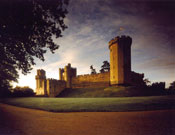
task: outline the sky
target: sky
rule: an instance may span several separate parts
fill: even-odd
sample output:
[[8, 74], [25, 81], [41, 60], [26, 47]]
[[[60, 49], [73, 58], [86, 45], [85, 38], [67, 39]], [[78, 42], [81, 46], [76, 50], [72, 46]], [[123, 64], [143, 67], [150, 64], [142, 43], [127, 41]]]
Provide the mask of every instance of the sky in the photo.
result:
[[43, 62], [38, 59], [35, 59], [36, 64], [30, 74], [26, 75], [22, 75], [19, 71], [20, 77], [17, 84], [13, 85], [24, 86], [28, 86], [34, 89], [36, 88], [35, 77], [37, 69], [45, 69], [47, 78], [52, 78], [59, 79], [59, 74], [58, 69], [62, 68], [70, 62], [72, 67], [76, 67], [78, 75], [83, 74], [90, 74], [90, 67], [92, 64], [98, 73], [104, 60], [109, 61], [109, 53], [108, 42], [116, 36], [125, 35], [132, 37], [131, 55], [132, 71], [140, 73], [144, 73], [145, 78], [147, 78], [152, 82], [166, 82], [167, 88], [171, 82], [175, 80], [175, 52], [174, 54], [175, 47], [174, 42], [175, 44], [175, 2], [172, 0], [134, 0], [83, 0], [70, 0], [68, 8], [69, 12], [65, 20], [65, 24], [69, 27], [63, 33], [63, 37], [53, 41], [60, 45], [60, 48], [53, 54], [48, 51], [45, 56], [45, 61]]

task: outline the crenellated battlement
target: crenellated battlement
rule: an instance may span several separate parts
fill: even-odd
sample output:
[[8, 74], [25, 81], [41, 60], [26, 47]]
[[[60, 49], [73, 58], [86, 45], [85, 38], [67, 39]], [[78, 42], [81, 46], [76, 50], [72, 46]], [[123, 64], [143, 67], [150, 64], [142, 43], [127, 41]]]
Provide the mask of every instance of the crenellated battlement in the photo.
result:
[[75, 76], [78, 78], [79, 77], [84, 77], [95, 76], [99, 76], [104, 74], [108, 74], [110, 72], [103, 72], [105, 73], [101, 73], [91, 74], [87, 74], [79, 75]]
[[50, 78], [46, 80], [47, 91], [47, 95], [51, 97], [53, 97], [57, 96], [60, 92], [66, 88], [66, 81], [62, 80], [52, 79], [54, 78]]
[[73, 77], [72, 80], [72, 88], [76, 88], [89, 87], [108, 87], [109, 85], [109, 72], [107, 72], [103, 73], [91, 74], [80, 75], [76, 77]]
[[47, 78], [47, 82], [58, 84], [65, 82], [64, 80], [59, 80], [51, 78]]
[[133, 85], [131, 84], [137, 85], [144, 81], [143, 80], [144, 75], [135, 73], [131, 71], [131, 50], [132, 38], [128, 36], [123, 35], [121, 36], [117, 36], [110, 41], [109, 40], [110, 60], [110, 71], [108, 72], [94, 74], [90, 74], [78, 75], [77, 77], [77, 70], [76, 68], [72, 68], [70, 63], [63, 68], [59, 68], [59, 80], [51, 78], [46, 79], [46, 73], [44, 70], [40, 69], [37, 70], [36, 81], [36, 93], [39, 95], [45, 95], [53, 97], [57, 96], [62, 91], [66, 88], [84, 88], [107, 87], [111, 85]]
[[109, 49], [110, 47], [111, 46], [116, 43], [118, 43], [119, 44], [124, 42], [125, 43], [127, 44], [125, 45], [131, 45], [132, 41], [132, 38], [129, 36], [121, 35], [123, 36], [118, 36], [110, 40], [108, 44], [109, 44]]
[[123, 36], [118, 36], [113, 39], [109, 42], [110, 56], [110, 83], [111, 85], [122, 84], [129, 84], [130, 82], [131, 63], [131, 48], [132, 38], [128, 36], [122, 35]]
[[46, 79], [46, 74], [44, 70], [42, 69], [38, 69], [37, 72], [37, 76], [36, 74], [35, 79], [44, 79], [42, 80]]
[[45, 76], [45, 70], [41, 69], [38, 69], [37, 71], [37, 75], [40, 76]]

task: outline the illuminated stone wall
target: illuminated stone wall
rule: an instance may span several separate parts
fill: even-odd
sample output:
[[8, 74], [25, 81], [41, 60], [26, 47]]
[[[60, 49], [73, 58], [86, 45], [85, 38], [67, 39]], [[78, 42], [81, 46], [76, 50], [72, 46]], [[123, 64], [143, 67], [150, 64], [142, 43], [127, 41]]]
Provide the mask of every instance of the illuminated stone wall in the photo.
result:
[[111, 85], [120, 84], [130, 84], [131, 80], [131, 47], [132, 39], [128, 36], [123, 36], [119, 37], [120, 36], [116, 37], [109, 42], [110, 56], [110, 83]]
[[37, 75], [35, 76], [36, 82], [36, 95], [47, 95], [46, 84], [46, 80], [45, 71], [41, 69], [38, 69], [37, 71]]
[[105, 87], [109, 86], [110, 81], [109, 83], [110, 78], [109, 76], [109, 72], [105, 72], [107, 73], [102, 73], [87, 75], [82, 75], [75, 77], [72, 78], [72, 88], [76, 88], [91, 87]]
[[97, 87], [107, 87], [111, 85], [120, 85], [118, 84], [127, 85], [139, 85], [144, 83], [143, 80], [144, 74], [139, 74], [131, 71], [131, 47], [132, 39], [128, 36], [123, 36], [119, 37], [119, 36], [113, 39], [109, 42], [110, 58], [110, 72], [101, 73], [88, 75], [84, 75], [76, 76], [77, 72], [76, 68], [72, 68], [70, 63], [66, 66], [64, 68], [60, 68], [59, 71], [59, 76], [60, 80], [50, 79], [46, 80], [45, 71], [43, 70], [37, 70], [36, 81], [36, 91], [37, 95], [47, 95], [52, 97], [56, 96], [62, 91], [66, 88], [76, 88]]
[[59, 68], [59, 76], [60, 80], [62, 80], [66, 81], [66, 86], [67, 88], [71, 88], [71, 81], [73, 77], [76, 77], [77, 73], [77, 72], [76, 68], [72, 68], [70, 63], [68, 63], [68, 65], [63, 68], [65, 69]]
[[63, 91], [66, 87], [66, 82], [62, 80], [51, 79], [47, 79], [47, 95], [51, 97], [55, 97], [55, 96], [59, 95], [59, 93]]

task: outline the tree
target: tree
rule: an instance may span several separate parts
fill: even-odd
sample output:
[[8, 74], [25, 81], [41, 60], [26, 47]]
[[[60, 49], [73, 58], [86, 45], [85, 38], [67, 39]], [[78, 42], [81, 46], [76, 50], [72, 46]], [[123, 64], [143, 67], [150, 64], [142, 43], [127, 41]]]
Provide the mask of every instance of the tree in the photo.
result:
[[90, 66], [91, 72], [91, 74], [96, 74], [96, 69], [93, 68], [93, 65]]
[[12, 94], [12, 96], [17, 97], [25, 97], [34, 96], [35, 94], [33, 90], [34, 89], [32, 89], [27, 86], [21, 87], [17, 86], [11, 91], [13, 91]]
[[175, 82], [174, 80], [171, 84], [170, 82], [169, 90], [175, 90]]
[[148, 78], [146, 78], [143, 80], [146, 86], [150, 86], [151, 82]]
[[154, 82], [156, 83], [152, 83], [151, 87], [152, 89], [162, 91], [160, 90], [165, 90], [165, 82]]
[[7, 89], [10, 87], [10, 83], [13, 81], [17, 82], [18, 74], [18, 70], [21, 70], [23, 74], [29, 73], [35, 63], [34, 61], [34, 57], [38, 58], [44, 62], [44, 55], [49, 49], [53, 54], [56, 49], [59, 49], [59, 45], [54, 43], [53, 38], [57, 38], [62, 37], [62, 32], [68, 27], [64, 23], [64, 19], [66, 14], [68, 13], [66, 7], [68, 4], [68, 0], [11, 0], [5, 1], [7, 0], [2, 0], [0, 3], [0, 89]]
[[101, 68], [100, 72], [102, 73], [111, 71], [110, 70], [110, 65], [108, 61], [103, 61], [103, 66], [102, 64]]

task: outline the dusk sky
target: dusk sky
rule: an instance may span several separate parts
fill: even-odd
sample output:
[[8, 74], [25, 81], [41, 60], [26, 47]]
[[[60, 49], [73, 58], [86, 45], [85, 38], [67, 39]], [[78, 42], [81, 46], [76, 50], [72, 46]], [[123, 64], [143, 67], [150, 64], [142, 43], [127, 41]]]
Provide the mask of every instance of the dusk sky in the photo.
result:
[[25, 76], [20, 73], [19, 86], [29, 86], [35, 90], [35, 77], [37, 69], [44, 69], [46, 72], [47, 78], [52, 78], [59, 79], [58, 68], [62, 68], [69, 63], [71, 63], [72, 67], [77, 67], [77, 74], [90, 74], [90, 64], [99, 72], [101, 66], [104, 60], [109, 60], [109, 55], [108, 42], [114, 37], [122, 35], [127, 35], [131, 36], [133, 40], [131, 53], [132, 65], [132, 71], [140, 73], [144, 73], [145, 77], [149, 79], [152, 82], [156, 82], [165, 81], [167, 86], [173, 81], [175, 80], [175, 52], [174, 54], [175, 47], [174, 42], [175, 44], [175, 3], [171, 0], [168, 2], [163, 0], [151, 2], [147, 0], [134, 1], [122, 0], [123, 1], [115, 0], [71, 0], [68, 9], [69, 13], [65, 21], [68, 27], [63, 33], [63, 37], [55, 40], [55, 42], [61, 46], [53, 55], [49, 51], [45, 56], [45, 62], [36, 59], [36, 64], [30, 74]]

